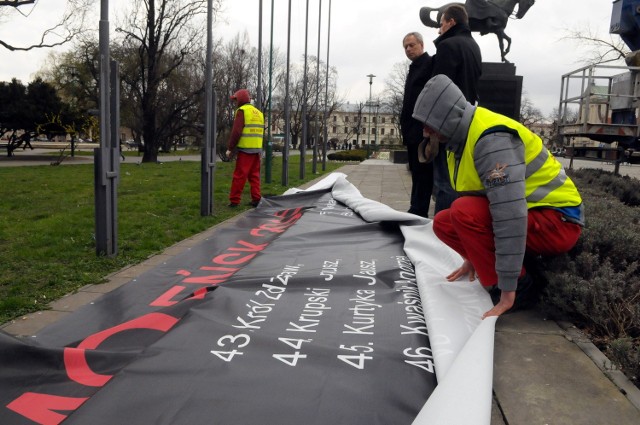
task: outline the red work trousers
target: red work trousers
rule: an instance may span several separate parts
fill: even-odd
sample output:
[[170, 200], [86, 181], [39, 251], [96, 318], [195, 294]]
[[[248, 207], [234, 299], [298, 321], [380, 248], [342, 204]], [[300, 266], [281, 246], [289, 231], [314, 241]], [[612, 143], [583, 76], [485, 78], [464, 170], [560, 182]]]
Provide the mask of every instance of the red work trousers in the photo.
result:
[[[434, 232], [440, 240], [453, 249], [472, 264], [480, 281], [483, 286], [494, 286], [498, 280], [495, 268], [495, 244], [488, 198], [476, 196], [465, 196], [454, 201], [449, 209], [444, 210], [435, 215], [433, 225]], [[528, 220], [526, 246], [526, 252], [538, 255], [557, 255], [568, 251], [576, 244], [582, 229], [578, 224], [563, 221], [561, 212], [550, 208], [537, 208], [528, 210]]]
[[248, 154], [242, 151], [238, 151], [232, 182], [229, 199], [231, 204], [239, 204], [241, 200], [242, 194], [246, 181], [249, 180], [251, 197], [252, 202], [259, 202], [261, 198], [260, 181], [260, 166], [261, 158], [260, 154]]

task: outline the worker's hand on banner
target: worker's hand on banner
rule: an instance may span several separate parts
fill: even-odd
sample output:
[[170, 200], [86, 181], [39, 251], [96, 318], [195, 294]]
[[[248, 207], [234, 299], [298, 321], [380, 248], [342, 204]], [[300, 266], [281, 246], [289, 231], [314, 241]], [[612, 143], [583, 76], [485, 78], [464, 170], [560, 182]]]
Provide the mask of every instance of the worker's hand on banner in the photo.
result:
[[461, 267], [456, 270], [446, 277], [448, 281], [454, 281], [466, 275], [467, 275], [470, 281], [474, 281], [476, 276], [474, 268], [470, 261], [465, 259]]

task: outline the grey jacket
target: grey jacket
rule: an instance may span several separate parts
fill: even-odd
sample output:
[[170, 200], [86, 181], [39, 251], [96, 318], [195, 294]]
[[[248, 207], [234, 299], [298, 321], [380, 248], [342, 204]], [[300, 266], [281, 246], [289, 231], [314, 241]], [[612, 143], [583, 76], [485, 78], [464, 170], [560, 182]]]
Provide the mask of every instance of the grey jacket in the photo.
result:
[[[485, 285], [497, 284], [500, 289], [510, 291], [516, 290], [517, 280], [521, 270], [526, 246], [528, 209], [525, 194], [525, 177], [526, 167], [524, 155], [524, 143], [517, 135], [506, 131], [496, 131], [484, 136], [476, 143], [473, 155], [475, 168], [479, 176], [484, 176], [496, 169], [496, 164], [507, 164], [506, 172], [509, 179], [507, 184], [493, 186], [486, 183], [483, 191], [474, 194], [488, 197], [495, 240], [497, 282], [481, 282]], [[416, 102], [413, 117], [443, 135], [447, 140], [446, 148], [449, 155], [461, 156], [476, 108], [467, 101], [457, 86], [446, 75], [437, 75], [428, 81]]]

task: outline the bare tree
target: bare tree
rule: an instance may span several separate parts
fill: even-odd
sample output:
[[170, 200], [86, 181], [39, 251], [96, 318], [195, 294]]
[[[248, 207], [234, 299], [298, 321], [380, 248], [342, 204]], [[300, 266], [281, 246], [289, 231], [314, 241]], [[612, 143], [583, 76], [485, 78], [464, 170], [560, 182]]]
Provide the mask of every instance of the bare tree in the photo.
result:
[[559, 147], [563, 145], [563, 140], [559, 133], [559, 122], [570, 123], [574, 123], [578, 122], [579, 114], [577, 109], [573, 108], [568, 108], [564, 109], [564, 116], [560, 117], [559, 109], [555, 107], [548, 116], [548, 120], [552, 123], [552, 127], [550, 137], [549, 137], [552, 142], [554, 146], [558, 146]]
[[345, 134], [343, 142], [348, 143], [352, 136], [355, 135], [356, 137], [356, 142], [359, 143], [360, 134], [362, 134], [364, 130], [363, 119], [365, 104], [364, 102], [359, 102], [356, 106], [355, 115], [350, 116], [346, 115], [343, 116], [343, 124], [347, 130]]
[[[291, 64], [290, 77], [291, 121], [290, 126], [291, 140], [295, 147], [301, 135], [303, 118], [302, 114], [303, 106], [306, 102], [309, 122], [309, 137], [313, 136], [315, 132], [315, 122], [318, 122], [320, 127], [326, 125], [325, 118], [330, 116], [342, 102], [338, 97], [336, 90], [337, 72], [335, 68], [329, 68], [328, 89], [326, 91], [326, 64], [320, 61], [320, 74], [318, 79], [316, 67], [310, 66], [304, 75], [302, 62], [304, 59], [304, 55], [299, 63]], [[284, 112], [284, 86], [280, 86], [280, 103], [276, 106]], [[308, 56], [308, 63], [316, 64], [316, 56]], [[307, 94], [303, 96], [304, 79], [307, 79]], [[320, 96], [316, 96], [319, 89]], [[329, 95], [325, 100], [325, 93]]]
[[[134, 96], [139, 100], [144, 148], [143, 162], [156, 162], [159, 149], [168, 137], [167, 128], [162, 121], [167, 118], [159, 115], [163, 105], [164, 97], [173, 88], [169, 81], [171, 76], [177, 74], [180, 66], [191, 56], [197, 56], [197, 52], [204, 50], [201, 25], [207, 12], [207, 0], [135, 0], [131, 6], [131, 12], [125, 25], [119, 25], [115, 31], [123, 35], [122, 48], [130, 53], [135, 52], [134, 56], [137, 63], [135, 76], [127, 77], [128, 73], [123, 73], [123, 83], [129, 85]], [[201, 71], [199, 88], [190, 94], [194, 96], [201, 92], [204, 78]], [[220, 6], [220, 0], [216, 0], [216, 11]]]
[[255, 88], [257, 84], [257, 50], [250, 48], [248, 32], [237, 34], [227, 42], [221, 45], [214, 51], [213, 60], [214, 69], [213, 82], [218, 99], [217, 106], [217, 124], [218, 134], [221, 138], [220, 149], [226, 148], [226, 140], [232, 126], [236, 109], [235, 102], [230, 101], [230, 96], [238, 90], [245, 88], [251, 93], [252, 97], [256, 97]]
[[410, 61], [406, 60], [406, 61], [396, 63], [392, 68], [392, 70], [384, 82], [385, 86], [383, 102], [391, 109], [394, 119], [394, 125], [398, 134], [401, 134], [400, 121], [400, 117], [402, 110], [404, 95], [406, 77], [409, 69]]
[[624, 59], [629, 52], [629, 49], [618, 35], [608, 34], [607, 38], [601, 37], [597, 30], [594, 30], [588, 26], [586, 28], [572, 29], [567, 30], [567, 35], [561, 39], [575, 41], [587, 48], [588, 54], [581, 59], [588, 64], [592, 65]]
[[[27, 45], [23, 45], [17, 40], [0, 40], [0, 45], [6, 49], [12, 51], [26, 51], [38, 48], [48, 48], [62, 45], [70, 41], [75, 37], [83, 32], [84, 21], [95, 0], [67, 0], [67, 6], [60, 20], [49, 28], [44, 30], [40, 36], [39, 42]], [[25, 6], [38, 7], [37, 0], [2, 0], [0, 3], [0, 12], [14, 23], [20, 18], [27, 19], [29, 14], [25, 10]]]
[[528, 96], [527, 92], [523, 92], [521, 99], [520, 112], [520, 122], [527, 127], [531, 127], [532, 125], [539, 124], [545, 121], [545, 118], [542, 113], [540, 109], [536, 107]]
[[62, 100], [84, 111], [98, 108], [99, 100], [98, 78], [99, 74], [99, 53], [97, 40], [84, 39], [76, 43], [72, 49], [62, 53], [51, 51], [40, 70], [36, 73], [36, 77], [40, 77], [54, 87]]

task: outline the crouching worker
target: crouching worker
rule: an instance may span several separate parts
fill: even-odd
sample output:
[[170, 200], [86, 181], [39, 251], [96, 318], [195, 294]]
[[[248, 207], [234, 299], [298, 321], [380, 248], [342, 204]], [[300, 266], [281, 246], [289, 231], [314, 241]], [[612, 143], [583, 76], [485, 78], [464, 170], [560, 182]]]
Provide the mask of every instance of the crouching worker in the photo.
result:
[[484, 108], [471, 105], [452, 81], [444, 75], [436, 75], [427, 82], [415, 105], [413, 117], [423, 123], [424, 137], [430, 139], [420, 148], [424, 161], [432, 160], [440, 149], [446, 149], [450, 179], [453, 187], [461, 196], [447, 209], [440, 212], [434, 217], [433, 228], [437, 237], [461, 255], [464, 260], [462, 266], [446, 277], [450, 282], [466, 276], [472, 281], [477, 276], [484, 287], [492, 292], [495, 306], [482, 317], [498, 316], [510, 309], [525, 306], [536, 285], [523, 267], [524, 252], [539, 255], [557, 255], [568, 251], [577, 243], [584, 221], [582, 200], [574, 184], [566, 174], [562, 166], [543, 145], [541, 138], [518, 122]]

